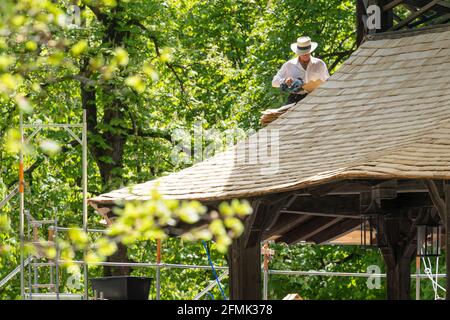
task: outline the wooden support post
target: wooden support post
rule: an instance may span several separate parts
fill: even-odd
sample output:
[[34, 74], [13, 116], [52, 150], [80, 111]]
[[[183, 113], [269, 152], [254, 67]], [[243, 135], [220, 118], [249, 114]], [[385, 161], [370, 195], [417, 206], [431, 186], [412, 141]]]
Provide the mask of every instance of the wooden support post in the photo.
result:
[[261, 250], [259, 242], [247, 248], [242, 237], [235, 240], [231, 246], [229, 252], [229, 256], [228, 260], [230, 273], [229, 277], [230, 281], [230, 298], [233, 300], [261, 300]]
[[356, 42], [358, 47], [362, 44], [367, 33], [366, 25], [365, 24], [364, 17], [366, 14], [366, 9], [363, 0], [356, 0], [356, 28], [357, 32], [356, 37]]
[[289, 194], [279, 195], [274, 199], [269, 198], [254, 200], [252, 204], [253, 212], [244, 222], [245, 230], [241, 237], [234, 240], [229, 250], [228, 260], [229, 268], [230, 298], [234, 300], [261, 300], [261, 247], [262, 235], [268, 231], [275, 223], [278, 218], [280, 211], [292, 202], [296, 197]]
[[450, 275], [449, 277], [450, 269], [450, 217], [450, 185], [445, 183], [445, 184], [439, 186], [437, 183], [431, 180], [424, 180], [425, 185], [428, 187], [430, 197], [433, 203], [439, 214], [440, 219], [445, 229], [445, 238], [446, 272], [446, 300], [450, 300]]
[[397, 217], [385, 219], [385, 239], [387, 246], [381, 249], [386, 265], [387, 283], [387, 299], [392, 300], [407, 300], [411, 299], [411, 263], [416, 252], [416, 232], [411, 220], [406, 218]]
[[417, 256], [416, 259], [416, 283], [415, 281], [416, 289], [416, 300], [420, 300], [420, 284], [421, 286], [420, 279], [421, 261], [420, 257]]
[[393, 8], [390, 8], [389, 5], [391, 2], [391, 0], [379, 0], [377, 4], [381, 9], [381, 28], [380, 32], [384, 32], [392, 28], [393, 26], [394, 17], [393, 12]]
[[445, 224], [446, 241], [445, 245], [446, 265], [446, 300], [450, 300], [450, 245], [450, 192], [450, 185], [446, 185], [445, 192], [445, 200], [446, 204], [445, 209], [445, 221], [442, 222]]
[[389, 253], [388, 255], [383, 253], [384, 258], [386, 263], [387, 289], [387, 300], [410, 300], [411, 298], [410, 294], [411, 280], [410, 275], [412, 256], [406, 257], [400, 257], [395, 253]]
[[259, 201], [255, 201], [252, 206], [253, 210], [252, 215], [248, 217], [244, 223], [245, 227], [245, 231], [241, 237], [234, 240], [229, 250], [228, 265], [229, 263], [230, 298], [233, 300], [261, 300], [261, 246], [262, 235], [266, 227], [274, 216], [269, 214], [270, 210], [270, 206]]

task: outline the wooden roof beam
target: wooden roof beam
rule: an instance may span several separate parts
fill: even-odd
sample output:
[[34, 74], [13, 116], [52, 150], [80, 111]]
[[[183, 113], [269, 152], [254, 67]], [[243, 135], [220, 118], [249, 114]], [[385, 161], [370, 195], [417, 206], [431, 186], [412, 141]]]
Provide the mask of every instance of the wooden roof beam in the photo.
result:
[[449, 10], [450, 12], [450, 2], [445, 1], [441, 0], [440, 2], [439, 0], [437, 5], [441, 7], [443, 7]]
[[397, 210], [401, 210], [413, 208], [432, 207], [433, 204], [428, 193], [424, 192], [425, 193], [407, 194], [400, 194], [397, 198], [393, 199], [381, 199], [381, 207], [383, 211], [388, 212], [394, 212]]
[[446, 215], [445, 189], [445, 185], [441, 185], [432, 180], [424, 180], [424, 182], [427, 187], [429, 191], [429, 195], [433, 204], [438, 212], [440, 218], [443, 223], [445, 223]]
[[320, 233], [316, 235], [311, 237], [309, 240], [317, 244], [322, 244], [333, 240], [339, 237], [348, 232], [353, 230], [361, 224], [361, 220], [350, 219], [346, 219], [341, 221], [326, 229]]
[[422, 16], [421, 19], [408, 25], [408, 27], [413, 28], [419, 25], [429, 22], [445, 15], [443, 12], [436, 12], [428, 16]]
[[389, 3], [383, 6], [383, 11], [388, 11], [392, 9], [400, 4], [401, 4], [405, 1], [403, 0], [394, 0]]
[[287, 208], [282, 210], [283, 212], [296, 211], [304, 213], [308, 213], [339, 214], [339, 215], [346, 214], [354, 215], [355, 214], [359, 214], [360, 210], [360, 200], [359, 193], [355, 195], [335, 195], [320, 197], [299, 197]]
[[[421, 1], [415, 0], [404, 0], [404, 4], [409, 6], [412, 9], [418, 10], [420, 8], [426, 5], [430, 0], [419, 0]], [[437, 3], [436, 8], [432, 9], [441, 11], [450, 12], [450, 2], [443, 0], [438, 0]]]
[[330, 213], [312, 212], [299, 211], [289, 210], [284, 210], [280, 212], [286, 214], [304, 215], [309, 216], [329, 217], [337, 217], [351, 219], [360, 219], [360, 217], [359, 213], [349, 214]]
[[435, 24], [444, 24], [448, 23], [448, 22], [450, 19], [450, 13], [448, 13], [446, 14], [440, 15], [440, 16], [433, 19], [436, 19], [432, 22]]
[[326, 229], [344, 219], [342, 218], [330, 217], [315, 217], [307, 222], [292, 230], [287, 233], [277, 240], [277, 242], [284, 242], [288, 244], [294, 244], [299, 242], [304, 241]]
[[[365, 192], [371, 191], [373, 187], [380, 184], [387, 183], [392, 180], [380, 180], [371, 179], [373, 180], [361, 179], [355, 179], [353, 180], [342, 180], [337, 183], [339, 184], [334, 183], [321, 185], [313, 188], [307, 188], [297, 191], [297, 195], [302, 196], [314, 196], [321, 197], [327, 195], [356, 195]], [[426, 187], [418, 180], [397, 180], [397, 193], [422, 192], [427, 192]]]
[[413, 21], [434, 7], [440, 1], [436, 0], [434, 0], [430, 2], [429, 3], [410, 15], [405, 19], [399, 23], [390, 28], [388, 31], [391, 31], [398, 30], [406, 26]]
[[299, 225], [313, 218], [313, 216], [307, 215], [302, 215], [282, 213], [279, 217], [274, 225], [269, 229], [264, 232], [262, 238], [266, 240], [274, 236], [279, 237]]
[[260, 242], [265, 231], [275, 224], [281, 214], [280, 211], [292, 202], [297, 197], [293, 194], [286, 194], [274, 201], [273, 197], [271, 201], [265, 201], [262, 199], [252, 201], [253, 212], [250, 216], [246, 218], [244, 223], [245, 229], [242, 236], [244, 248], [251, 247]]

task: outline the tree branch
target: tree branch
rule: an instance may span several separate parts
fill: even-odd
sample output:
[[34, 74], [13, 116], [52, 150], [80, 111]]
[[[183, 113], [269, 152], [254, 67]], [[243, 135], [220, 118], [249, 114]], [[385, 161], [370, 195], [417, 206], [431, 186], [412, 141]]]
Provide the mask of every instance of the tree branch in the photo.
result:
[[7, 111], [3, 112], [2, 117], [2, 118], [4, 121], [2, 125], [2, 127], [0, 131], [0, 139], [2, 139], [9, 124], [11, 124], [15, 109], [16, 109], [15, 105], [12, 105]]
[[352, 49], [345, 52], [341, 52], [341, 53], [336, 56], [338, 56], [331, 66], [330, 66], [329, 70], [333, 70], [342, 60], [348, 56], [354, 51], [356, 44], [357, 43], [355, 43], [352, 48]]
[[425, 179], [427, 180], [423, 180], [423, 181], [427, 188], [428, 188], [430, 197], [439, 214], [441, 220], [445, 225], [446, 217], [446, 207], [445, 202], [436, 184], [433, 180]]
[[81, 6], [83, 8], [87, 8], [93, 13], [99, 21], [103, 22], [107, 21], [108, 17], [108, 15], [101, 12], [99, 8], [88, 4], [86, 3], [82, 3]]
[[132, 136], [140, 137], [145, 138], [159, 138], [164, 139], [170, 142], [172, 141], [170, 133], [160, 130], [156, 129], [152, 129], [144, 130], [141, 128], [131, 128], [128, 130], [128, 134]]
[[45, 88], [45, 87], [61, 82], [69, 80], [75, 80], [79, 82], [84, 85], [93, 87], [97, 85], [97, 81], [88, 78], [79, 74], [78, 75], [74, 75], [70, 74], [72, 75], [65, 75], [61, 77], [53, 79], [41, 84], [41, 87]]
[[[44, 153], [44, 157], [42, 157], [33, 162], [30, 167], [29, 167], [24, 171], [24, 175], [29, 176], [31, 176], [34, 171], [35, 170], [43, 163], [46, 158], [49, 158]], [[72, 147], [76, 146], [79, 142], [75, 140], [71, 140], [66, 146], [62, 147], [60, 153], [64, 154], [65, 153], [69, 150], [69, 146]], [[15, 185], [18, 182], [15, 180], [10, 182], [7, 185], [8, 189]]]
[[[131, 20], [130, 23], [136, 26], [142, 30], [152, 41], [154, 45], [157, 56], [159, 57], [161, 56], [159, 42], [158, 44], [158, 40], [155, 35], [151, 34], [151, 33], [140, 21], [136, 20]], [[172, 71], [180, 86], [180, 89], [183, 94], [186, 94], [184, 83], [179, 75], [176, 71], [174, 65], [168, 62], [163, 63], [165, 64], [170, 71]]]
[[335, 52], [323, 54], [318, 55], [319, 58], [321, 59], [329, 57], [339, 56], [343, 55], [347, 55], [351, 54], [354, 50], [352, 49], [344, 51], [336, 52]]

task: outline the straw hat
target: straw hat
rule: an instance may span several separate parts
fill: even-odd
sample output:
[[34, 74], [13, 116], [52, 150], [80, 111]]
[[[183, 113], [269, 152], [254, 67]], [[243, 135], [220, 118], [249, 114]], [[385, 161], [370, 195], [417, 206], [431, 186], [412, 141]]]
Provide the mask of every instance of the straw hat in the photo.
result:
[[306, 36], [298, 38], [296, 43], [292, 43], [291, 46], [291, 50], [298, 55], [302, 55], [313, 52], [317, 47], [319, 45], [315, 42], [312, 42], [310, 37]]

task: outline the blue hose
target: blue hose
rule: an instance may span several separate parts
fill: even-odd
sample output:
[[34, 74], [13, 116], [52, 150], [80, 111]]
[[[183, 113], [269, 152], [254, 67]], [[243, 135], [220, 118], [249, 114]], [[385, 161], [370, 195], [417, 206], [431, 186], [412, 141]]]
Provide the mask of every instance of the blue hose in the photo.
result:
[[206, 252], [208, 259], [208, 261], [212, 269], [213, 274], [218, 285], [220, 291], [224, 300], [228, 300], [228, 299], [222, 287], [217, 274], [213, 263], [211, 258], [210, 253], [205, 241], [202, 241], [202, 243]]

